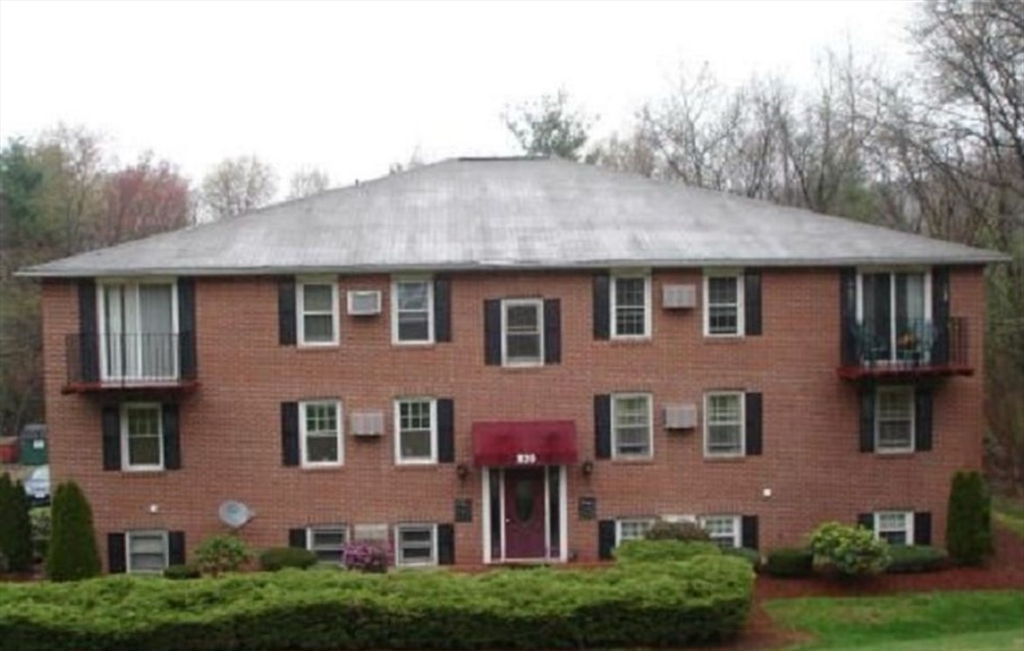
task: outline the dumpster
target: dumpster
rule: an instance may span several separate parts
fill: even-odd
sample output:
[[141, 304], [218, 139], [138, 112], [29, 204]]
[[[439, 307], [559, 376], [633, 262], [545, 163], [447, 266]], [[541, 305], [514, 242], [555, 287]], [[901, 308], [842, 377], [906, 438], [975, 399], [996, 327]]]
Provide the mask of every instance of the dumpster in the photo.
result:
[[48, 464], [48, 448], [46, 426], [42, 424], [29, 424], [24, 426], [19, 437], [19, 463], [23, 465], [35, 466]]

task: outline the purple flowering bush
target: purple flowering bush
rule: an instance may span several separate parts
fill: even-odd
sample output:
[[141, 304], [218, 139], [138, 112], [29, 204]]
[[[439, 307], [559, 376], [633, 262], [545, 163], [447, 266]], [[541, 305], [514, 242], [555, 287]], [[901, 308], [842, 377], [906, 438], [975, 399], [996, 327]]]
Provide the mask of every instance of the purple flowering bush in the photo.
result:
[[342, 549], [342, 565], [349, 570], [355, 570], [368, 573], [385, 573], [390, 561], [388, 552], [382, 543], [370, 541], [355, 541], [344, 545]]

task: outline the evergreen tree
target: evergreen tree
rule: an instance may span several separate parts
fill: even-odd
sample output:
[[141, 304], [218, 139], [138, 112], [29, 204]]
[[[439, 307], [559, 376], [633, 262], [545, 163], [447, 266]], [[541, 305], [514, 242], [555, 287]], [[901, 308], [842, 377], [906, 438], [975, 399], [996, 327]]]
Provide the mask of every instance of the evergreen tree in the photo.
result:
[[97, 576], [101, 571], [101, 564], [96, 542], [91, 508], [85, 496], [75, 482], [71, 481], [58, 486], [53, 497], [51, 513], [52, 521], [51, 539], [49, 545], [47, 563], [47, 574], [52, 581], [72, 581]]
[[976, 471], [960, 471], [953, 476], [948, 504], [946, 534], [946, 544], [951, 560], [962, 565], [980, 565], [993, 550], [990, 497], [981, 474]]
[[6, 560], [8, 572], [29, 572], [32, 564], [32, 533], [29, 512], [30, 504], [21, 482], [13, 482], [6, 473], [0, 476], [0, 551]]

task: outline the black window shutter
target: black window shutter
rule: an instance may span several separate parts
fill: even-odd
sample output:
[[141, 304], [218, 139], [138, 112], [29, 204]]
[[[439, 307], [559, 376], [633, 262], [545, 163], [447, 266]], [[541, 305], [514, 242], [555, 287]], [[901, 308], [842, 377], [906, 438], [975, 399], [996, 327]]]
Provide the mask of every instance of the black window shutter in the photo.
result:
[[97, 382], [99, 378], [99, 349], [97, 311], [97, 293], [95, 280], [90, 279], [80, 279], [78, 283], [79, 331], [79, 357], [81, 378], [82, 382]]
[[485, 365], [501, 365], [501, 302], [497, 299], [489, 299], [484, 301], [484, 353]]
[[120, 418], [120, 410], [118, 406], [105, 406], [102, 410], [101, 422], [102, 427], [103, 470], [108, 471], [121, 471]]
[[174, 403], [166, 403], [162, 405], [161, 412], [163, 432], [164, 464], [166, 470], [176, 470], [181, 468], [180, 436], [179, 427], [179, 406]]
[[282, 402], [281, 408], [282, 462], [284, 466], [299, 466], [299, 407], [297, 402]]
[[455, 548], [454, 525], [449, 523], [437, 525], [437, 546], [438, 544], [437, 556], [439, 565], [453, 565], [455, 560]]
[[743, 274], [744, 289], [744, 320], [745, 336], [758, 336], [762, 334], [762, 317], [761, 274], [759, 270], [747, 269]]
[[759, 528], [758, 517], [754, 515], [744, 515], [741, 520], [741, 543], [742, 547], [756, 550], [759, 549]]
[[170, 565], [184, 565], [186, 562], [186, 556], [185, 531], [170, 531], [168, 534], [168, 556]]
[[746, 455], [762, 455], [763, 446], [762, 423], [763, 400], [762, 394], [752, 392], [745, 394]]
[[295, 345], [297, 340], [296, 309], [296, 290], [295, 279], [291, 277], [280, 279], [278, 286], [279, 345]]
[[852, 268], [841, 268], [840, 273], [840, 357], [842, 366], [851, 366], [857, 364], [856, 315], [856, 270]]
[[950, 313], [949, 300], [950, 296], [949, 277], [949, 267], [942, 266], [932, 268], [932, 312], [935, 331], [932, 352], [932, 363], [936, 365], [943, 365], [949, 363], [949, 325]]
[[594, 275], [593, 282], [593, 335], [595, 339], [609, 339], [610, 335], [610, 276], [603, 273]]
[[304, 549], [307, 547], [307, 534], [305, 528], [291, 528], [288, 533], [288, 547]]
[[450, 463], [454, 462], [455, 451], [454, 447], [454, 402], [451, 398], [437, 399], [437, 406], [438, 458], [439, 463]]
[[915, 451], [928, 451], [932, 449], [933, 442], [932, 421], [932, 393], [930, 387], [918, 387], [915, 391], [915, 421], [914, 425], [915, 441]]
[[609, 459], [611, 456], [611, 396], [607, 394], [594, 395], [595, 450], [595, 456], [599, 459]]
[[126, 560], [126, 537], [124, 533], [118, 532], [107, 533], [108, 572], [112, 574], [121, 573], [125, 573], [127, 569]]
[[874, 532], [874, 517], [873, 513], [862, 513], [858, 515], [857, 520], [858, 525], [867, 529]]
[[931, 535], [932, 519], [930, 512], [914, 512], [914, 540], [907, 543], [917, 545], [931, 545], [932, 541]]
[[613, 559], [612, 549], [613, 551], [616, 541], [616, 524], [614, 520], [601, 520], [598, 524], [598, 551], [599, 559], [604, 560], [609, 560]]
[[860, 431], [859, 442], [859, 448], [861, 453], [869, 453], [874, 451], [875, 431], [875, 391], [873, 386], [862, 387], [860, 394], [860, 404], [859, 427]]
[[179, 372], [182, 379], [192, 379], [196, 377], [197, 363], [195, 344], [195, 282], [193, 278], [187, 277], [178, 278], [177, 286], [178, 296], [178, 336]]
[[544, 360], [545, 364], [559, 364], [561, 360], [560, 304], [560, 299], [548, 299], [544, 301]]
[[434, 338], [436, 342], [451, 342], [451, 314], [450, 291], [451, 282], [448, 277], [440, 276], [435, 278], [433, 283], [434, 317]]

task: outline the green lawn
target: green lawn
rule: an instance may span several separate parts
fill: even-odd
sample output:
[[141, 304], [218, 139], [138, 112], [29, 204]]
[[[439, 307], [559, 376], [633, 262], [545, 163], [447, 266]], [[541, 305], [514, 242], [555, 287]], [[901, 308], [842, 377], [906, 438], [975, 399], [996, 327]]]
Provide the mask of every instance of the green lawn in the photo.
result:
[[1001, 496], [994, 496], [992, 500], [993, 516], [997, 523], [1024, 538], [1024, 499], [1020, 498], [1013, 498]]
[[803, 651], [821, 650], [890, 651], [1024, 651], [1024, 591], [978, 591], [921, 593], [881, 597], [780, 599], [766, 602], [765, 607], [777, 625], [811, 636], [809, 640], [791, 647]]

